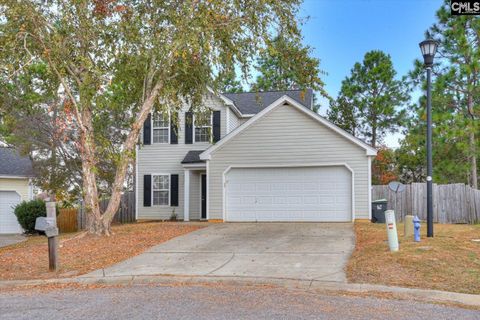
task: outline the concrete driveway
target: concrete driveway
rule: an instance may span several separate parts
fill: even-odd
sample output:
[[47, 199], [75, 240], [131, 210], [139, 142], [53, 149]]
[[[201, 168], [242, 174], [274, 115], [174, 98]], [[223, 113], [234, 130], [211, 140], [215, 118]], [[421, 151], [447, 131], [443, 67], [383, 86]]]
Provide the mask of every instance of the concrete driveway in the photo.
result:
[[98, 270], [86, 276], [166, 275], [191, 276], [252, 277], [332, 281], [346, 282], [344, 267], [354, 247], [354, 235], [352, 223], [223, 223], [211, 225], [205, 228], [171, 240], [155, 247], [140, 255], [103, 270]]
[[0, 234], [0, 247], [4, 247], [10, 245], [25, 241], [26, 239], [26, 237], [22, 235], [16, 234]]

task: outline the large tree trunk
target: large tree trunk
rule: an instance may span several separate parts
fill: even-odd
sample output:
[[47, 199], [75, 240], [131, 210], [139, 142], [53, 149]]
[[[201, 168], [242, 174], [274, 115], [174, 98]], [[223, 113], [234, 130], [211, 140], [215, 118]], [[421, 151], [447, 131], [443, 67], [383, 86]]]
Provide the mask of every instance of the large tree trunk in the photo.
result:
[[471, 178], [470, 184], [473, 188], [478, 189], [478, 180], [477, 169], [476, 148], [476, 144], [475, 133], [473, 129], [469, 132], [469, 142], [470, 164], [470, 180]]
[[[137, 113], [130, 132], [123, 144], [119, 162], [117, 166], [115, 178], [112, 188], [111, 198], [104, 213], [100, 211], [98, 192], [96, 181], [96, 159], [94, 133], [91, 108], [87, 105], [81, 108], [70, 88], [65, 80], [55, 67], [54, 69], [74, 107], [74, 111], [80, 130], [80, 140], [79, 151], [82, 161], [82, 170], [84, 202], [87, 215], [87, 232], [98, 235], [111, 235], [111, 222], [119, 207], [128, 166], [135, 159], [134, 149], [138, 140], [142, 126], [152, 109], [162, 87], [164, 82], [170, 80], [157, 74], [159, 79], [152, 88], [155, 72], [150, 72], [147, 77], [145, 86], [144, 99], [141, 108]], [[75, 79], [79, 87], [83, 84], [78, 76], [72, 71], [72, 75]], [[55, 65], [50, 62], [53, 67]]]
[[476, 145], [475, 132], [476, 128], [474, 108], [473, 95], [469, 93], [467, 100], [467, 108], [470, 118], [471, 124], [469, 132], [469, 142], [470, 164], [470, 180], [471, 178], [470, 184], [472, 188], [478, 189], [477, 163]]
[[371, 146], [374, 148], [376, 148], [377, 134], [377, 129], [375, 125], [373, 127], [372, 125], [371, 140]]
[[143, 104], [135, 119], [130, 132], [127, 137], [123, 145], [123, 149], [120, 160], [117, 166], [115, 178], [112, 188], [111, 196], [107, 207], [104, 213], [98, 220], [97, 224], [101, 226], [101, 232], [94, 232], [107, 235], [111, 233], [110, 229], [113, 218], [119, 207], [121, 200], [122, 192], [124, 188], [124, 184], [128, 166], [135, 158], [134, 150], [139, 137], [140, 132], [144, 122], [148, 116], [152, 109], [159, 92], [163, 84], [159, 81], [152, 90], [150, 94]]
[[80, 152], [82, 160], [82, 169], [83, 185], [84, 199], [87, 216], [87, 229], [90, 233], [99, 234], [105, 234], [104, 226], [101, 223], [101, 214], [99, 206], [98, 191], [96, 181], [95, 167], [96, 163], [95, 152], [95, 145], [91, 111], [87, 106], [81, 111], [82, 124], [80, 142]]

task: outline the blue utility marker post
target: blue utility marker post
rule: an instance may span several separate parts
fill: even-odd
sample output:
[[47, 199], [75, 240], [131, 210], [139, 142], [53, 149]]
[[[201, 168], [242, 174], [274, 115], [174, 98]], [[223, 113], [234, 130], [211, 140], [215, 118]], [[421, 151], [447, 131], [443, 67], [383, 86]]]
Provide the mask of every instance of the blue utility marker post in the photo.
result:
[[420, 218], [419, 220], [418, 216], [415, 216], [413, 220], [414, 230], [414, 239], [416, 242], [420, 242], [420, 227], [421, 229]]

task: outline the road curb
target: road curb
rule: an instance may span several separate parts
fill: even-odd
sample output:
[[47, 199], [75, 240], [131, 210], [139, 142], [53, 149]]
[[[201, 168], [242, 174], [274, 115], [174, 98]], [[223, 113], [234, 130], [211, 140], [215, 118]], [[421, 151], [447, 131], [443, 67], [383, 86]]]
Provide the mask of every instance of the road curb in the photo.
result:
[[398, 287], [387, 286], [383, 285], [330, 282], [315, 280], [309, 280], [282, 278], [271, 278], [208, 276], [146, 275], [128, 275], [126, 276], [87, 277], [35, 280], [22, 280], [0, 281], [0, 289], [40, 286], [45, 285], [77, 284], [84, 285], [100, 284], [111, 285], [170, 284], [192, 284], [213, 283], [231, 285], [272, 285], [315, 292], [330, 292], [360, 294], [367, 295], [372, 294], [389, 294], [395, 298], [419, 300], [426, 302], [449, 303], [459, 304], [474, 307], [480, 307], [480, 295], [468, 294], [434, 290]]

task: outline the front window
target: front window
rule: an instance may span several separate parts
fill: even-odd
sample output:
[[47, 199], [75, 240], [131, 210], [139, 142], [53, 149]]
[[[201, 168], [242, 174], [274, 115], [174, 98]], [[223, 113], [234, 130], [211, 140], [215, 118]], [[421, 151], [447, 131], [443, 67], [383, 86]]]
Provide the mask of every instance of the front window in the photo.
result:
[[159, 113], [155, 113], [152, 118], [153, 139], [153, 143], [168, 143], [169, 141], [169, 118], [168, 114]]
[[153, 203], [153, 205], [169, 205], [169, 185], [170, 179], [169, 175], [153, 175], [152, 178]]
[[195, 118], [195, 142], [211, 142], [212, 130], [212, 115], [213, 114], [209, 113], [208, 116], [203, 119], [199, 118]]

